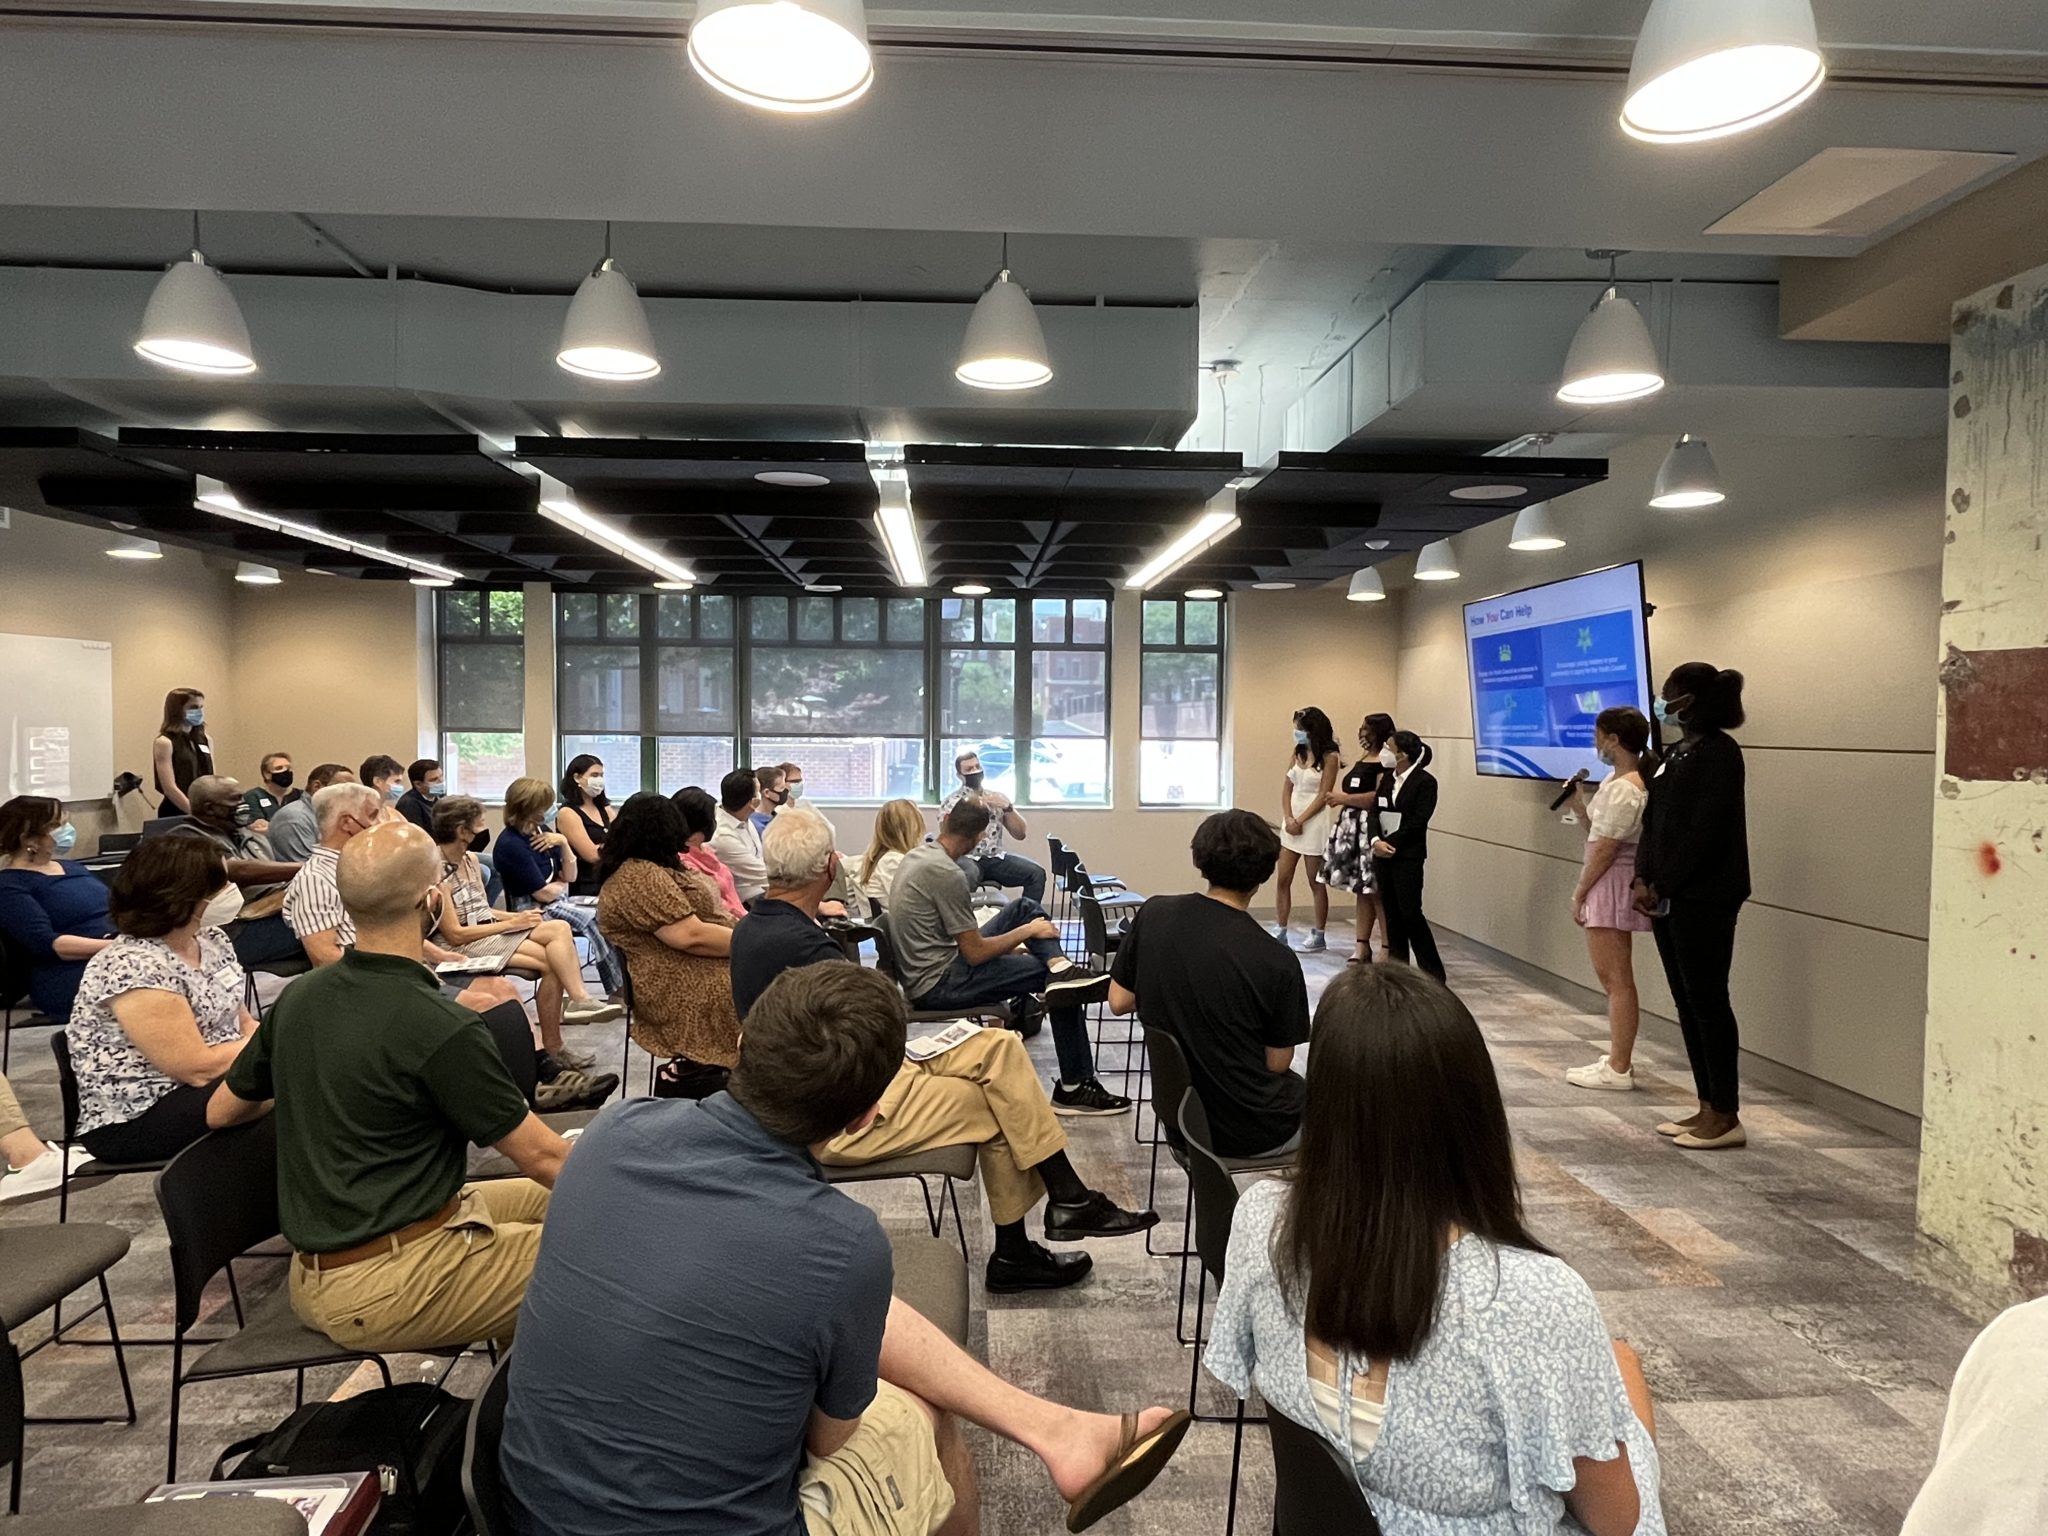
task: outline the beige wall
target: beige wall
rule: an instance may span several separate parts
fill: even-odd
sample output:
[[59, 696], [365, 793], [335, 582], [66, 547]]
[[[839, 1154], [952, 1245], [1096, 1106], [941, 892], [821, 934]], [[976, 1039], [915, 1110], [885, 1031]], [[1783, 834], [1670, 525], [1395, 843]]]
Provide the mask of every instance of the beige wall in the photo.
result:
[[[1456, 540], [1462, 580], [1402, 590], [1398, 720], [1435, 744], [1443, 790], [1429, 870], [1429, 910], [1439, 923], [1587, 986], [1597, 985], [1568, 907], [1584, 835], [1548, 812], [1545, 786], [1475, 776], [1462, 603], [1638, 557], [1646, 563], [1653, 667], [1705, 659], [1747, 674], [1748, 813], [1755, 894], [1741, 921], [1733, 984], [1747, 1049], [1900, 1110], [1919, 1110], [1930, 846], [1926, 807], [1932, 764], [1943, 496], [1940, 440], [1715, 439], [1713, 448], [1731, 494], [1722, 508], [1686, 513], [1648, 511], [1642, 503], [1668, 440], [1632, 441], [1613, 455], [1611, 479], [1556, 504], [1568, 548], [1543, 554], [1508, 551], [1505, 521]], [[1651, 945], [1642, 943], [1635, 964], [1647, 1008], [1668, 1018], [1672, 1007]]]

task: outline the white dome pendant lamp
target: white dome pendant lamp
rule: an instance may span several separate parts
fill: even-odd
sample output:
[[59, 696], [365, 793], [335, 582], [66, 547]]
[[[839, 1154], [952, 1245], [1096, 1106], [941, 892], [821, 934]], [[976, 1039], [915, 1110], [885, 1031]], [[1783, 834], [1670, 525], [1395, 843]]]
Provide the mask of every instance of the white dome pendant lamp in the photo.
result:
[[630, 280], [614, 263], [611, 253], [611, 224], [605, 223], [605, 255], [599, 267], [583, 280], [571, 302], [565, 319], [556, 361], [561, 368], [579, 376], [606, 382], [632, 382], [653, 378], [662, 371], [642, 301]]
[[1693, 142], [1741, 133], [1786, 115], [1818, 91], [1826, 75], [1810, 0], [1653, 0], [1635, 49], [1621, 125], [1634, 138], [1657, 143]]
[[1456, 559], [1448, 538], [1429, 543], [1419, 552], [1413, 579], [1420, 581], [1445, 581], [1458, 579], [1461, 574], [1457, 567]]
[[247, 374], [257, 371], [248, 331], [238, 304], [221, 275], [206, 262], [200, 248], [199, 217], [196, 209], [192, 217], [192, 240], [189, 258], [168, 266], [151, 294], [133, 349], [146, 360], [186, 372], [214, 376]]
[[686, 53], [693, 68], [713, 89], [749, 105], [784, 113], [814, 113], [834, 110], [856, 101], [870, 89], [874, 75], [862, 0], [700, 0], [688, 36]]
[[1544, 551], [1565, 547], [1566, 541], [1557, 531], [1549, 503], [1545, 501], [1532, 504], [1518, 513], [1512, 526], [1509, 548], [1519, 551]]
[[1386, 600], [1387, 596], [1382, 576], [1376, 568], [1368, 567], [1356, 571], [1350, 580], [1346, 596], [1347, 600], [1353, 602], [1378, 602]]
[[1013, 279], [1009, 268], [1005, 233], [1001, 266], [995, 279], [977, 302], [967, 329], [955, 374], [959, 382], [979, 389], [1014, 392], [1041, 387], [1052, 379], [1053, 372], [1042, 329], [1028, 294]]
[[1606, 405], [1641, 399], [1662, 390], [1666, 382], [1648, 326], [1634, 303], [1619, 294], [1614, 272], [1621, 251], [1589, 251], [1587, 255], [1610, 262], [1609, 286], [1580, 325], [1570, 345], [1556, 399], [1569, 404]]
[[1717, 468], [1706, 442], [1685, 433], [1676, 443], [1660, 466], [1649, 503], [1651, 508], [1674, 510], [1703, 508], [1720, 504], [1727, 499]]

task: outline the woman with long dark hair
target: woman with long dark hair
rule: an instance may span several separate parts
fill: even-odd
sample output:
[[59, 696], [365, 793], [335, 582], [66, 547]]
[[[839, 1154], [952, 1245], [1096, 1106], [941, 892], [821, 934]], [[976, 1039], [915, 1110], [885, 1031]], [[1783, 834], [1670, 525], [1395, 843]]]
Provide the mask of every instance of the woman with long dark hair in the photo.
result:
[[1657, 1130], [1687, 1150], [1723, 1149], [1747, 1144], [1739, 1117], [1739, 1028], [1729, 994], [1737, 916], [1751, 889], [1746, 835], [1745, 766], [1741, 749], [1727, 732], [1744, 722], [1742, 674], [1694, 661], [1675, 668], [1664, 683], [1654, 709], [1666, 737], [1663, 766], [1651, 777], [1634, 884], [1635, 908], [1652, 918], [1655, 939], [1679, 1018], [1699, 1097], [1696, 1114], [1660, 1124]]
[[158, 817], [171, 817], [189, 814], [191, 809], [187, 791], [194, 779], [216, 774], [212, 749], [205, 728], [205, 694], [196, 688], [173, 688], [166, 695], [159, 735], [154, 740], [152, 751], [155, 782], [161, 798]]
[[1295, 711], [1292, 754], [1283, 787], [1281, 853], [1276, 875], [1276, 937], [1287, 943], [1293, 898], [1293, 879], [1298, 865], [1305, 859], [1315, 921], [1303, 951], [1325, 951], [1329, 896], [1321, 877], [1330, 831], [1329, 803], [1343, 763], [1329, 718], [1320, 708], [1310, 706]]
[[1357, 735], [1362, 754], [1329, 796], [1334, 814], [1321, 877], [1325, 886], [1355, 894], [1355, 940], [1351, 962], [1362, 963], [1372, 960], [1371, 936], [1379, 919], [1379, 904], [1374, 883], [1370, 820], [1384, 774], [1392, 769], [1396, 760], [1390, 740], [1397, 727], [1389, 714], [1376, 713], [1365, 715]]
[[1581, 871], [1572, 896], [1572, 917], [1585, 931], [1590, 958], [1608, 1000], [1609, 1051], [1596, 1062], [1565, 1072], [1572, 1085], [1595, 1090], [1633, 1090], [1633, 1050], [1640, 1024], [1639, 1000], [1633, 970], [1632, 935], [1651, 930], [1651, 920], [1634, 907], [1633, 894], [1637, 850], [1647, 798], [1645, 775], [1654, 772], [1658, 760], [1649, 747], [1649, 719], [1631, 706], [1604, 709], [1594, 720], [1595, 751], [1614, 771], [1589, 795], [1584, 779], [1573, 783], [1574, 809], [1588, 833]]
[[652, 1055], [670, 1058], [657, 1083], [657, 1096], [702, 1098], [723, 1089], [731, 1068], [737, 1064], [739, 1024], [732, 992], [729, 956], [735, 919], [728, 913], [712, 880], [681, 862], [684, 852], [701, 833], [673, 800], [649, 790], [631, 795], [612, 822], [603, 851], [598, 916], [600, 930], [626, 963], [634, 1001], [630, 1021], [633, 1040]]
[[1394, 766], [1382, 774], [1377, 801], [1369, 813], [1374, 861], [1374, 879], [1385, 919], [1388, 955], [1406, 964], [1412, 951], [1416, 966], [1441, 981], [1446, 974], [1431, 927], [1423, 911], [1424, 868], [1428, 853], [1428, 828], [1438, 804], [1438, 783], [1426, 767], [1434, 753], [1413, 731], [1396, 730], [1388, 740], [1394, 754]]
[[1323, 1434], [1352, 1465], [1385, 1536], [1526, 1536], [1579, 1529], [1597, 1536], [1662, 1536], [1652, 1404], [1633, 1351], [1611, 1339], [1588, 1284], [1530, 1234], [1524, 1220], [1508, 1124], [1487, 1046], [1469, 1011], [1440, 983], [1402, 966], [1351, 967], [1330, 984], [1315, 1015], [1300, 1152], [1292, 1174], [1252, 1186], [1236, 1208], [1207, 1368], [1244, 1397], [1254, 1385], [1270, 1409]]
[[578, 864], [578, 874], [571, 886], [572, 895], [596, 895], [601, 881], [601, 853], [616, 815], [606, 794], [603, 760], [586, 753], [570, 759], [558, 787], [560, 807], [554, 828], [563, 835]]

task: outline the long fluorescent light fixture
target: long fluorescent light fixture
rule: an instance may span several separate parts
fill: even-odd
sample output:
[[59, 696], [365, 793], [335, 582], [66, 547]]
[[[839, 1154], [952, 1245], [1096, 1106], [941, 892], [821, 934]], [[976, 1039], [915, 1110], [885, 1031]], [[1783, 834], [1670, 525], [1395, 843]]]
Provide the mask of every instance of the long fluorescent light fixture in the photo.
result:
[[876, 517], [878, 531], [884, 545], [897, 583], [904, 588], [923, 588], [929, 584], [929, 576], [912, 509], [907, 474], [900, 466], [878, 466], [872, 469], [880, 497]]
[[[576, 533], [606, 551], [645, 568], [667, 582], [694, 585], [699, 579], [689, 568], [625, 533], [613, 520], [585, 511], [578, 503], [570, 486], [542, 472], [538, 477], [540, 489], [537, 509], [545, 518]], [[683, 584], [669, 590], [687, 589]]]
[[281, 533], [450, 583], [463, 579], [461, 573], [443, 566], [399, 554], [386, 548], [356, 541], [297, 521], [246, 508], [221, 480], [202, 475], [196, 477], [194, 504], [197, 509], [250, 526]]
[[1242, 525], [1237, 510], [1237, 492], [1231, 487], [1212, 498], [1203, 514], [1125, 583], [1126, 589], [1147, 589], [1157, 584], [1187, 562], [1235, 532]]

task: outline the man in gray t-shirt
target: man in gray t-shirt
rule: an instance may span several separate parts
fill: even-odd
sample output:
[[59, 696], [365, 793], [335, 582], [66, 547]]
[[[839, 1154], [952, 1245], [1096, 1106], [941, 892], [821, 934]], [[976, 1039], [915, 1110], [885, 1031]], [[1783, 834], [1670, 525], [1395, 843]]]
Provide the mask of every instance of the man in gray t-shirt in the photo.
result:
[[911, 850], [900, 863], [888, 898], [887, 921], [906, 993], [918, 1009], [953, 1010], [999, 1001], [1013, 1001], [1022, 1012], [1035, 1008], [1041, 993], [1052, 1024], [1060, 1077], [1050, 1096], [1055, 1112], [1065, 1115], [1117, 1115], [1129, 1109], [1131, 1100], [1108, 1093], [1096, 1079], [1093, 1052], [1081, 1008], [1107, 997], [1108, 975], [1070, 961], [1061, 946], [1058, 929], [1031, 899], [1013, 900], [985, 925], [976, 926], [967, 878], [958, 865], [984, 832], [992, 812], [977, 796], [960, 799], [942, 817], [937, 842]]

